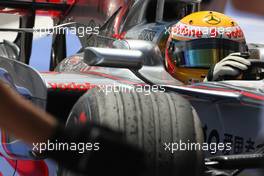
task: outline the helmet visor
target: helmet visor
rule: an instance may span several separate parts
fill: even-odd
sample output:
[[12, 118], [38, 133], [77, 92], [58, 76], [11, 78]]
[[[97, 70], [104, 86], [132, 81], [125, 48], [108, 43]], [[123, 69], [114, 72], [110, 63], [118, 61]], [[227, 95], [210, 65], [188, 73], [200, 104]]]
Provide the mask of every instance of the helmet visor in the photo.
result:
[[247, 51], [245, 43], [239, 42], [234, 41], [226, 39], [211, 38], [209, 39], [198, 39], [187, 41], [178, 41], [172, 40], [169, 45], [168, 52], [169, 57], [176, 63], [178, 67], [195, 68], [203, 68], [207, 69], [209, 68], [231, 53], [238, 52], [245, 52]]

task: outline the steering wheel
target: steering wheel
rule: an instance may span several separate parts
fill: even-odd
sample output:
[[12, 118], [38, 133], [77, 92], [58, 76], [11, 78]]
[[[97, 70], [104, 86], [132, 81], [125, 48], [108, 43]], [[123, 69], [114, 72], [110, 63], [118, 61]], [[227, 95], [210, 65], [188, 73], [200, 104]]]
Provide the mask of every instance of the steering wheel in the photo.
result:
[[247, 70], [243, 71], [242, 72], [242, 80], [260, 80], [264, 79], [264, 62], [263, 60], [255, 59], [248, 59], [251, 63], [251, 64]]

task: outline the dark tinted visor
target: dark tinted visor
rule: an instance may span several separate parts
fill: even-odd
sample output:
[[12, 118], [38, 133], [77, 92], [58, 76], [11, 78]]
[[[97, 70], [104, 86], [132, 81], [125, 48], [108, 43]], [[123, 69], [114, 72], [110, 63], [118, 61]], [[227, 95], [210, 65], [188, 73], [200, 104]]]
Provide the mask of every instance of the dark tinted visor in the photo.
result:
[[238, 42], [226, 39], [211, 38], [209, 39], [198, 39], [187, 41], [180, 41], [172, 40], [169, 45], [168, 52], [169, 57], [174, 61], [172, 62], [176, 62], [178, 67], [197, 68], [209, 68], [231, 53], [238, 52], [246, 52], [247, 50], [246, 44], [242, 42]]

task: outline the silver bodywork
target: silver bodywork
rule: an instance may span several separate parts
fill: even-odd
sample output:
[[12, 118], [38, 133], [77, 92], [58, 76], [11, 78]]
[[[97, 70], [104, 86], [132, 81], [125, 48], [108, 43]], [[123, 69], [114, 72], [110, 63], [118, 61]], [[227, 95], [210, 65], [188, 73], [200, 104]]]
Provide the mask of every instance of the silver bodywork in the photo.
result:
[[[126, 41], [130, 49], [139, 50], [143, 55], [144, 64], [138, 71], [139, 75], [135, 74], [132, 70], [121, 68], [115, 68], [95, 66], [90, 66], [85, 63], [83, 58], [83, 54], [76, 55], [68, 58], [57, 67], [57, 72], [43, 73], [40, 74], [28, 66], [16, 61], [5, 58], [0, 58], [0, 67], [1, 79], [22, 95], [29, 99], [34, 103], [44, 108], [47, 100], [47, 91], [53, 89], [57, 91], [73, 91], [80, 90], [85, 91], [99, 85], [121, 85], [129, 87], [137, 85], [148, 84], [139, 77], [140, 75], [155, 84], [161, 85], [171, 91], [180, 94], [189, 100], [197, 112], [203, 124], [206, 142], [211, 143], [227, 142], [227, 136], [232, 145], [232, 149], [228, 154], [234, 154], [250, 152], [254, 152], [263, 145], [263, 130], [264, 116], [263, 112], [264, 92], [264, 83], [262, 80], [258, 81], [230, 81], [201, 83], [188, 86], [185, 86], [170, 76], [166, 71], [163, 64], [163, 60], [157, 46], [151, 42], [139, 41]], [[31, 150], [22, 143], [13, 141], [13, 143], [1, 143], [1, 145], [10, 149], [13, 154], [17, 154], [15, 158], [10, 157], [4, 148], [0, 146], [1, 153], [10, 159], [35, 159], [29, 154]], [[223, 152], [218, 151], [213, 155], [222, 155]], [[262, 49], [259, 48], [255, 50], [261, 53]], [[207, 155], [211, 155], [210, 150]]]

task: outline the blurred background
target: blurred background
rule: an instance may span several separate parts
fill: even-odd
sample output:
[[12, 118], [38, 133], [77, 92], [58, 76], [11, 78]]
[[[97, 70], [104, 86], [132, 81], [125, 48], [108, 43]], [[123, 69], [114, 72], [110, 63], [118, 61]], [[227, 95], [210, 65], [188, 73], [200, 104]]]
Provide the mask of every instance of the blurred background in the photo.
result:
[[[30, 61], [30, 65], [32, 66], [39, 71], [48, 71], [49, 69], [49, 63], [51, 54], [52, 40], [52, 35], [50, 35], [43, 33], [34, 33], [32, 52]], [[0, 14], [0, 27], [3, 28], [19, 28], [19, 17], [18, 15], [10, 14]], [[75, 53], [80, 49], [81, 45], [77, 36], [69, 34], [67, 37], [67, 56], [69, 56]], [[35, 27], [35, 29], [45, 28], [46, 29], [53, 27], [53, 21], [50, 17], [44, 16], [36, 16]], [[17, 37], [18, 33], [14, 32], [0, 32], [0, 43], [4, 40], [13, 41], [11, 42], [15, 41], [16, 37]]]
[[262, 0], [249, 0], [251, 1], [245, 0], [203, 0], [202, 6], [202, 10], [212, 10], [224, 13], [229, 16], [233, 18], [239, 24], [243, 30], [248, 43], [264, 43], [264, 1]]

